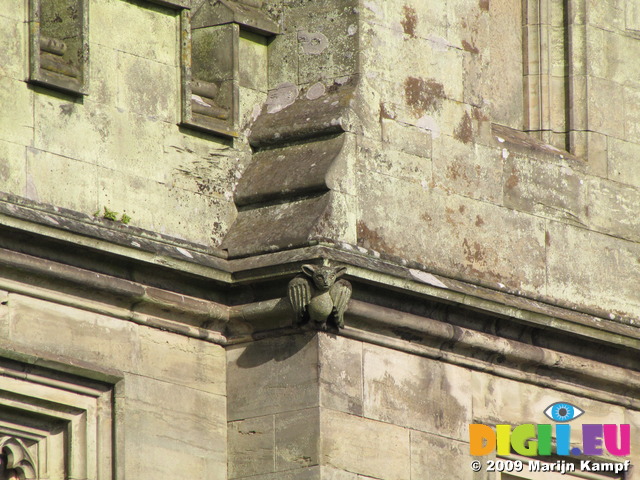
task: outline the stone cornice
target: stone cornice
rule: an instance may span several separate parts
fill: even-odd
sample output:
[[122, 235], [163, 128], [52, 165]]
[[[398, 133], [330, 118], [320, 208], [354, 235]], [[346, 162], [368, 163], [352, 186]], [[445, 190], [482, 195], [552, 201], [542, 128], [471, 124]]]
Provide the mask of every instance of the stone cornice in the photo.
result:
[[[325, 242], [301, 248], [238, 259], [225, 259], [222, 252], [209, 251], [204, 247], [124, 226], [115, 225], [58, 209], [8, 201], [0, 202], [0, 290], [21, 294], [224, 345], [253, 341], [264, 337], [297, 333], [304, 329], [293, 325], [293, 313], [286, 297], [286, 285], [304, 263], [326, 262], [348, 266], [347, 277], [353, 286], [353, 297], [345, 314], [346, 328], [333, 333], [529, 382], [572, 391], [589, 391], [594, 398], [606, 391], [609, 400], [640, 409], [630, 398], [640, 396], [639, 356], [640, 330], [632, 319], [609, 319], [427, 272], [419, 266], [348, 245]], [[65, 245], [77, 252], [73, 258], [86, 256], [86, 263], [73, 264], [65, 254]], [[171, 281], [153, 281], [157, 272]]]

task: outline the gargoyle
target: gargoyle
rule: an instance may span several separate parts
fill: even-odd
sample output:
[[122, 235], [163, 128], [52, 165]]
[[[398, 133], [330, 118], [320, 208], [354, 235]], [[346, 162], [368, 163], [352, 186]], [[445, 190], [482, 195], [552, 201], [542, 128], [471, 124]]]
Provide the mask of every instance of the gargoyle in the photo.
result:
[[288, 287], [289, 299], [299, 324], [310, 323], [320, 329], [326, 330], [328, 321], [338, 328], [344, 328], [344, 313], [351, 296], [352, 288], [349, 282], [343, 279], [337, 279], [346, 272], [346, 267], [342, 266], [338, 267], [307, 265], [302, 265], [302, 271], [305, 275], [298, 276], [291, 280]]

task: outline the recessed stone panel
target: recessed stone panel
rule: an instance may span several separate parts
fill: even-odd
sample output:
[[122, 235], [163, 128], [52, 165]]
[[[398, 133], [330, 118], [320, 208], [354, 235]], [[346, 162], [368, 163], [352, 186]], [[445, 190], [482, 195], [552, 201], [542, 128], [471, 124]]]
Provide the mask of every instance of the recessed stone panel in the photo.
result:
[[26, 478], [47, 478], [51, 480], [64, 480], [68, 478], [83, 478], [89, 480], [108, 478], [112, 475], [113, 447], [112, 415], [112, 391], [111, 386], [34, 367], [7, 360], [1, 359], [2, 373], [0, 377], [0, 450], [25, 457], [19, 464], [7, 466]]

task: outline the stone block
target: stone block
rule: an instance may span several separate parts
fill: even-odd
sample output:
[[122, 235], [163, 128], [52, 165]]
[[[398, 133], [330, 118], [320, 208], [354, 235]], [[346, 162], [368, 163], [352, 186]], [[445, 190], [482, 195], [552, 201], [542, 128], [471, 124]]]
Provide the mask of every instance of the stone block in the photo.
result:
[[[401, 87], [402, 100], [415, 111], [416, 119], [427, 113], [431, 114], [439, 109], [441, 97], [459, 101], [463, 101], [463, 51], [443, 40], [443, 43], [423, 38], [408, 38], [397, 30], [383, 28], [376, 24], [364, 24], [362, 31], [363, 50], [362, 55], [363, 70], [367, 72], [367, 76], [377, 74], [381, 78], [396, 84], [396, 88]], [[396, 102], [400, 99], [395, 94], [388, 95], [388, 90], [385, 95], [385, 101]], [[396, 78], [397, 72], [408, 72], [405, 78]], [[403, 52], [400, 57], [397, 52]], [[385, 84], [380, 84], [379, 89]]]
[[86, 192], [95, 190], [98, 183], [96, 166], [75, 159], [27, 147], [26, 182], [26, 195], [32, 200], [43, 202], [89, 214], [94, 213], [98, 207], [95, 196], [86, 195]]
[[227, 159], [233, 159], [238, 162], [243, 156], [241, 152], [231, 149], [228, 140], [191, 129], [186, 129], [180, 128], [173, 124], [165, 122], [161, 122], [162, 134], [160, 141], [163, 146], [163, 152], [166, 154], [171, 151], [183, 153], [184, 156], [192, 154], [204, 158], [209, 158], [212, 162], [217, 163]]
[[0, 141], [0, 183], [4, 192], [12, 193], [18, 195], [26, 195], [26, 174], [27, 170], [26, 153], [26, 147], [19, 144], [2, 141]]
[[[447, 21], [447, 39], [454, 45], [473, 55], [487, 58], [491, 57], [491, 52], [496, 46], [491, 44], [491, 19], [498, 14], [503, 2], [487, 2], [480, 0], [473, 2], [468, 2], [461, 0], [450, 0], [446, 2]], [[520, 11], [514, 11], [512, 16], [519, 17]], [[423, 6], [419, 12], [421, 15], [425, 9]], [[509, 28], [506, 24], [500, 28]], [[455, 20], [462, 18], [466, 19], [463, 21]]]
[[431, 158], [432, 140], [431, 131], [412, 125], [404, 124], [391, 119], [381, 118], [382, 134], [382, 141], [391, 149], [414, 156], [425, 158]]
[[0, 140], [3, 140], [19, 144], [27, 145], [31, 144], [34, 133], [34, 117], [33, 106], [34, 96], [33, 91], [28, 88], [26, 83], [6, 76], [0, 76], [0, 104], [3, 105], [3, 113], [0, 117]]
[[238, 47], [239, 63], [239, 86], [262, 92], [266, 94], [268, 87], [267, 38], [266, 37], [241, 30]]
[[476, 480], [475, 474], [470, 467], [469, 444], [441, 436], [428, 434], [417, 431], [411, 431], [411, 478], [435, 480]]
[[574, 223], [579, 222], [582, 217], [584, 206], [584, 182], [580, 173], [576, 172], [569, 161], [565, 164], [560, 162], [555, 163], [507, 152], [507, 157], [504, 164], [504, 205], [509, 208], [524, 212]]
[[313, 466], [302, 469], [297, 469], [285, 472], [280, 472], [251, 476], [246, 480], [255, 480], [320, 480], [325, 478], [321, 476], [323, 468], [319, 466]]
[[[417, 156], [410, 154], [388, 147], [384, 144], [367, 138], [361, 138], [358, 143], [358, 160], [359, 164], [356, 168], [359, 175], [366, 175], [370, 172], [375, 172], [380, 174], [415, 183], [419, 183], [425, 181], [431, 181], [432, 173], [432, 163], [431, 159]], [[409, 128], [415, 128], [417, 127], [407, 126]], [[426, 136], [430, 134], [425, 131]]]
[[219, 243], [236, 213], [232, 203], [213, 196], [207, 196], [175, 188], [168, 188], [162, 183], [104, 168], [98, 169], [99, 185], [98, 207], [101, 211], [104, 206], [120, 214], [125, 213], [131, 217], [131, 225], [204, 244]]
[[620, 106], [623, 105], [624, 98], [623, 91], [618, 84], [608, 80], [591, 77], [588, 80], [588, 122], [590, 130], [619, 138], [624, 130], [624, 116], [619, 115]]
[[624, 120], [625, 124], [624, 129], [624, 138], [627, 140], [637, 142], [640, 137], [640, 113], [634, 106], [640, 102], [640, 89], [636, 88], [624, 88]]
[[[127, 111], [112, 109], [108, 111], [109, 118], [109, 131], [110, 135], [105, 138], [103, 146], [105, 153], [95, 158], [93, 162], [110, 170], [119, 172], [123, 175], [138, 177], [159, 182], [167, 182], [167, 169], [158, 167], [159, 159], [162, 158], [162, 164], [171, 167], [171, 163], [165, 164], [165, 159], [163, 155], [162, 136], [165, 131], [164, 122], [153, 120], [144, 115]], [[174, 159], [169, 157], [167, 163]]]
[[76, 103], [68, 97], [47, 95], [36, 95], [33, 116], [39, 120], [35, 124], [33, 146], [37, 149], [42, 150], [91, 164], [95, 164], [106, 155], [108, 142], [112, 141], [113, 129], [113, 112], [108, 106], [88, 102], [84, 104]]
[[344, 142], [342, 149], [329, 169], [327, 177], [327, 185], [329, 189], [342, 195], [343, 197], [353, 199], [357, 194], [357, 185], [355, 172], [357, 161], [357, 146], [363, 137], [348, 133], [343, 134]]
[[166, 178], [165, 183], [168, 187], [222, 199], [231, 202], [232, 192], [242, 174], [244, 166], [238, 157], [228, 156], [222, 153], [217, 154], [213, 149], [207, 157], [199, 157], [183, 148], [176, 145], [164, 146], [163, 159], [167, 169], [163, 172]]
[[268, 415], [262, 417], [258, 417], [230, 422], [228, 430], [229, 457], [228, 466], [230, 479], [247, 477], [275, 472], [274, 415]]
[[[125, 375], [126, 398], [125, 423], [127, 430], [125, 436], [127, 441], [135, 445], [144, 444], [173, 449], [176, 453], [191, 456], [194, 460], [205, 459], [216, 466], [215, 470], [225, 470], [227, 462], [227, 441], [226, 400], [224, 396], [206, 393], [200, 388], [191, 388], [138, 375]], [[215, 476], [211, 478], [226, 478], [223, 476]], [[199, 387], [207, 387], [204, 382]]]
[[269, 46], [268, 89], [274, 89], [286, 82], [296, 82], [298, 69], [298, 55], [292, 53], [297, 51], [298, 47], [298, 38], [296, 28], [292, 28], [287, 30], [284, 34], [278, 35], [272, 40]]
[[72, 363], [77, 360], [123, 371], [132, 370], [138, 361], [138, 340], [136, 326], [128, 322], [122, 321], [64, 306], [16, 294], [10, 294], [8, 299], [10, 311], [10, 333], [8, 339], [14, 347], [23, 346], [42, 353], [45, 358], [61, 358]]
[[[502, 203], [502, 166], [504, 161], [502, 153], [499, 148], [485, 146], [470, 142], [464, 143], [447, 135], [443, 135], [434, 141], [433, 164], [433, 186], [448, 193], [453, 193], [497, 204]], [[469, 119], [469, 136], [472, 135], [470, 118]]]
[[636, 214], [640, 209], [640, 189], [624, 185], [604, 179], [591, 179], [587, 182], [586, 215], [589, 225], [600, 232], [640, 243], [640, 217]]
[[26, 5], [22, 2], [12, 2], [8, 4], [3, 8], [0, 17], [3, 17], [18, 21], [23, 22], [27, 20], [27, 14]]
[[[358, 245], [405, 258], [411, 258], [454, 278], [470, 278], [474, 281], [496, 286], [505, 285], [522, 291], [537, 292], [544, 286], [545, 274], [544, 220], [501, 207], [455, 195], [444, 195], [426, 182], [420, 185], [400, 181], [386, 176], [370, 173], [361, 181], [360, 214], [358, 222]], [[515, 268], [511, 259], [511, 258], [527, 259]], [[509, 232], [509, 235], [495, 237], [495, 232]], [[504, 251], [510, 251], [513, 256], [504, 257]], [[378, 209], [378, 205], [385, 205], [385, 209]], [[406, 203], [408, 198], [412, 199], [411, 204]], [[387, 212], [401, 212], [392, 215]]]
[[314, 4], [312, 14], [306, 13], [302, 19], [296, 18], [298, 12], [289, 14], [289, 21], [297, 25], [298, 35], [298, 83], [311, 83], [324, 78], [333, 79], [358, 73], [358, 36], [356, 35], [358, 22], [356, 2], [352, 1], [345, 1], [323, 8]]
[[298, 410], [318, 406], [319, 401], [318, 382], [318, 348], [317, 337], [310, 335], [297, 335], [257, 341], [247, 345], [231, 347], [227, 350], [228, 383], [227, 387], [228, 403], [228, 416], [230, 421]]
[[[27, 35], [27, 23], [20, 19], [0, 15], [0, 30], [3, 34], [0, 38], [0, 77], [6, 76], [19, 81], [23, 80], [27, 77], [28, 67], [27, 61], [28, 57], [27, 50], [28, 46]], [[21, 2], [14, 2], [18, 4]]]
[[425, 4], [417, 0], [409, 0], [402, 3], [390, 2], [382, 0], [373, 0], [367, 2], [362, 10], [362, 19], [366, 22], [372, 23], [403, 34], [408, 37], [418, 38], [416, 37], [426, 38], [438, 36], [441, 40], [447, 35], [450, 25], [449, 20], [449, 14], [446, 3], [431, 4], [427, 9]]
[[[158, 436], [150, 435], [141, 436], [131, 443], [125, 442], [126, 454], [124, 458], [124, 470], [127, 474], [139, 479], [150, 480], [159, 478], [168, 475], [174, 477], [185, 475], [206, 480], [226, 480], [226, 466], [204, 457], [187, 454], [175, 449], [172, 441], [158, 446], [156, 441]], [[141, 412], [133, 412], [131, 416], [138, 417], [132, 420], [130, 428], [126, 428], [125, 435], [133, 433], [132, 428], [138, 427], [146, 422], [151, 420]]]
[[361, 416], [363, 412], [362, 395], [363, 390], [362, 369], [362, 343], [339, 336], [332, 336], [325, 334], [319, 334], [320, 364], [320, 406]]
[[408, 480], [410, 476], [410, 453], [409, 430], [398, 426], [330, 410], [322, 410], [320, 419], [322, 435], [321, 440], [322, 464], [362, 475], [389, 480]]
[[370, 477], [364, 477], [351, 472], [346, 471], [333, 468], [326, 466], [321, 466], [321, 480], [366, 480], [366, 478], [372, 478]]
[[596, 0], [587, 0], [588, 24], [603, 30], [620, 32], [625, 30], [625, 6], [626, 0], [614, 0], [606, 2], [600, 2]]
[[285, 471], [319, 465], [320, 456], [319, 447], [321, 434], [319, 409], [315, 407], [292, 412], [281, 413], [275, 414], [275, 471]]
[[[492, 121], [514, 128], [522, 129], [522, 123], [523, 101], [524, 97], [522, 75], [523, 69], [523, 58], [521, 4], [518, 0], [500, 0], [489, 2], [490, 25], [488, 31], [489, 55], [490, 61], [482, 82], [484, 89], [482, 97], [490, 105]], [[494, 87], [500, 84], [500, 88]]]
[[607, 136], [593, 132], [573, 132], [576, 134], [586, 135], [586, 139], [580, 141], [587, 146], [587, 172], [592, 175], [606, 178], [607, 177], [609, 149]]
[[150, 117], [149, 120], [157, 119], [171, 123], [177, 123], [180, 101], [180, 83], [179, 68], [174, 65], [157, 62], [126, 53], [120, 52], [118, 56], [118, 69], [121, 79], [118, 84], [117, 101], [116, 105], [119, 109], [133, 112]]
[[363, 351], [364, 403], [364, 416], [370, 418], [422, 431], [462, 440], [468, 436], [468, 425], [471, 421], [471, 396], [467, 386], [470, 382], [470, 372], [462, 368], [449, 365], [425, 358], [372, 345], [365, 345]]
[[640, 144], [620, 140], [613, 138], [608, 138], [609, 158], [609, 178], [617, 182], [640, 187], [640, 167], [636, 159], [640, 157]]
[[222, 346], [192, 338], [180, 336], [152, 328], [140, 328], [138, 335], [140, 343], [137, 362], [132, 368], [136, 373], [164, 381], [218, 395], [225, 395], [225, 353]]
[[606, 78], [609, 73], [608, 70], [610, 66], [609, 59], [607, 59], [607, 54], [610, 49], [609, 44], [614, 36], [609, 32], [596, 28], [587, 27], [586, 46], [589, 53], [589, 60], [586, 65], [588, 75], [602, 78]]
[[97, 43], [93, 43], [91, 47], [89, 67], [90, 67], [90, 101], [101, 104], [111, 106], [116, 106], [118, 89], [120, 84], [125, 81], [119, 70], [118, 60], [119, 56], [119, 52], [108, 46]]
[[[637, 293], [640, 286], [640, 245], [636, 242], [632, 242], [565, 224], [550, 222], [547, 229], [547, 294], [552, 298], [565, 300], [571, 304], [606, 312], [612, 315], [624, 315], [636, 317], [640, 314], [640, 303]], [[585, 290], [584, 285], [590, 286]]]
[[244, 87], [239, 87], [239, 110], [238, 131], [249, 136], [251, 126], [256, 116], [257, 112], [259, 112], [267, 99], [267, 94], [262, 91]]
[[177, 10], [167, 8], [147, 2], [140, 4], [131, 3], [114, 0], [106, 0], [92, 3], [89, 28], [92, 43], [130, 54], [138, 57], [173, 66], [179, 66], [179, 15]]
[[640, 38], [606, 32], [603, 34], [604, 38], [604, 55], [607, 67], [605, 78], [622, 86], [640, 88], [640, 67], [633, 60], [636, 56], [640, 54]]

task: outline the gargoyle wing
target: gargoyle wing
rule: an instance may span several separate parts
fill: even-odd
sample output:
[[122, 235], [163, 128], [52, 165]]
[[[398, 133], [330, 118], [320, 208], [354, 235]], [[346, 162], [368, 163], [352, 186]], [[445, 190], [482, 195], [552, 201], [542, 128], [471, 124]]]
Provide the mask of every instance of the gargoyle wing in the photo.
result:
[[300, 276], [291, 280], [288, 286], [288, 294], [289, 300], [296, 315], [297, 320], [300, 322], [306, 320], [307, 312], [307, 306], [309, 305], [311, 298], [311, 287], [309, 281], [305, 278]]
[[335, 282], [333, 286], [331, 287], [329, 292], [334, 304], [334, 317], [339, 328], [344, 328], [344, 314], [351, 296], [352, 290], [351, 284], [346, 280], [341, 279]]

